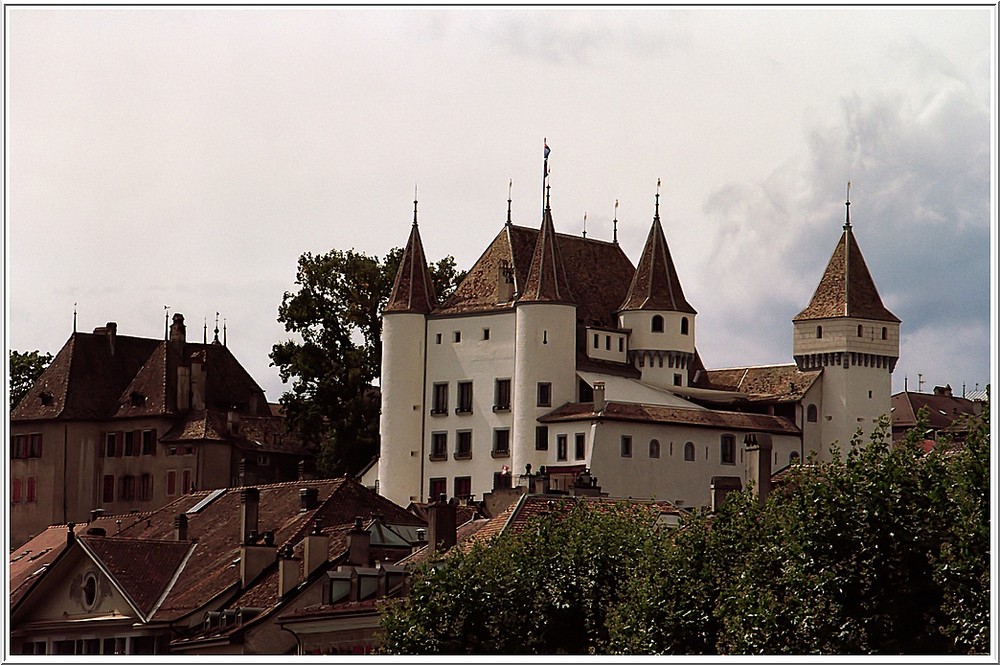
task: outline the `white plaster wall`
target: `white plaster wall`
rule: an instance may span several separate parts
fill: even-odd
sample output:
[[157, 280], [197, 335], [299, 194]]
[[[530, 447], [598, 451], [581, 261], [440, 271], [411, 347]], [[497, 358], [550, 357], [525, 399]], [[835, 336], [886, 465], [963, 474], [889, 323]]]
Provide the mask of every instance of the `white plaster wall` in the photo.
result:
[[[689, 313], [662, 311], [631, 310], [621, 312], [619, 316], [621, 327], [631, 329], [629, 345], [632, 349], [672, 350], [693, 353], [695, 349], [695, 316]], [[658, 314], [664, 317], [664, 331], [660, 333], [651, 332], [651, 324], [653, 316]], [[681, 318], [688, 318], [688, 335], [681, 335]]]
[[[898, 357], [899, 353], [899, 324], [867, 319], [841, 317], [798, 322], [794, 323], [793, 344], [793, 355], [844, 351]], [[818, 326], [822, 326], [822, 338], [817, 338], [816, 334]], [[857, 337], [857, 325], [862, 325], [862, 337]], [[886, 329], [887, 339], [881, 339], [882, 328]]]
[[586, 352], [588, 357], [601, 360], [623, 363], [627, 363], [628, 343], [628, 334], [621, 332], [616, 332], [598, 328], [587, 327], [586, 332]]

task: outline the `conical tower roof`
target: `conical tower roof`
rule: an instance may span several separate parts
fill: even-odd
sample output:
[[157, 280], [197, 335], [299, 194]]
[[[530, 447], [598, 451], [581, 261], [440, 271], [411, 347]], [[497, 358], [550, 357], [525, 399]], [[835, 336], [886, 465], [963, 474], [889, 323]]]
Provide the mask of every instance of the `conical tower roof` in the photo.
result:
[[847, 220], [841, 237], [808, 306], [795, 317], [792, 321], [844, 317], [860, 318], [892, 322], [901, 322], [883, 304], [852, 230], [848, 206]]
[[570, 289], [556, 235], [549, 205], [546, 203], [541, 227], [536, 243], [524, 290], [518, 302], [544, 301], [553, 302], [574, 302]]
[[660, 220], [658, 208], [659, 195], [657, 192], [654, 218], [643, 251], [637, 266], [627, 295], [619, 310], [651, 310], [684, 312], [696, 314], [696, 310], [686, 301], [665, 237]]
[[398, 268], [389, 300], [383, 312], [406, 312], [428, 314], [436, 305], [436, 298], [432, 279], [427, 264], [416, 219], [416, 200], [414, 210], [414, 219], [409, 237]]

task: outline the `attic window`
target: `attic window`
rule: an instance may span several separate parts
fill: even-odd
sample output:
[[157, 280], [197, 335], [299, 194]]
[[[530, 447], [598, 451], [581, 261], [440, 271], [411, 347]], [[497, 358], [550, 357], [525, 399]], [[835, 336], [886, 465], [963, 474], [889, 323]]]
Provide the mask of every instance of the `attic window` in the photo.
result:
[[141, 393], [137, 391], [133, 391], [130, 396], [131, 406], [138, 407], [145, 406], [146, 402], [146, 396]]
[[97, 583], [96, 576], [92, 573], [88, 573], [85, 578], [82, 586], [84, 607], [88, 610], [92, 610], [96, 602], [97, 592]]
[[40, 394], [39, 397], [40, 401], [43, 406], [50, 406], [53, 402], [53, 396], [50, 392], [46, 391]]

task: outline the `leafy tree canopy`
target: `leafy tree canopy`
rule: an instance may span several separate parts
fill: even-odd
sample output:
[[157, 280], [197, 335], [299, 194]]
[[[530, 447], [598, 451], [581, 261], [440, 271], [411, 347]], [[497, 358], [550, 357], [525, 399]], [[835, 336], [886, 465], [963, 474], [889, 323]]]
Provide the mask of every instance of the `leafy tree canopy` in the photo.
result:
[[[335, 250], [319, 255], [305, 253], [299, 258], [296, 279], [297, 290], [285, 293], [278, 311], [278, 320], [296, 337], [274, 345], [270, 357], [283, 382], [292, 384], [280, 399], [290, 428], [319, 450], [318, 469], [323, 475], [334, 476], [356, 472], [378, 452], [378, 427], [380, 400], [374, 387], [381, 370], [381, 313], [388, 300], [402, 253], [397, 247], [381, 259], [351, 250]], [[431, 265], [430, 269], [439, 298], [446, 297], [465, 274], [456, 270], [454, 258], [448, 256]]]
[[9, 375], [10, 405], [12, 410], [28, 391], [51, 361], [53, 356], [49, 353], [42, 354], [37, 350], [26, 352], [21, 352], [14, 350], [9, 351]]

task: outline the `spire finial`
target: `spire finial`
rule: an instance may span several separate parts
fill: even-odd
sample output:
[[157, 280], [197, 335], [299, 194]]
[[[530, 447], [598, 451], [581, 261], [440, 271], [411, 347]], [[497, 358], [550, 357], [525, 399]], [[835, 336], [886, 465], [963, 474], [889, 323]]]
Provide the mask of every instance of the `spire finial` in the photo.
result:
[[543, 138], [543, 212], [549, 208], [549, 202], [547, 182], [547, 178], [549, 174], [548, 162], [547, 161], [551, 150], [547, 144], [547, 138]]
[[508, 197], [507, 204], [508, 202], [507, 215], [507, 219], [506, 223], [508, 227], [512, 224], [511, 217], [511, 204], [512, 200], [511, 196], [512, 188], [512, 178], [509, 182], [508, 193]]
[[203, 317], [203, 344], [207, 344], [207, 317]]
[[545, 203], [545, 209], [550, 212], [550, 192], [551, 186], [546, 184]]
[[218, 345], [219, 341], [219, 336], [218, 338], [219, 328], [218, 324], [219, 320], [219, 313], [218, 310], [215, 314], [215, 319], [214, 336], [213, 343]]
[[414, 189], [414, 207], [413, 222], [413, 226], [416, 227], [417, 225], [417, 205], [418, 201], [417, 194], [417, 185], [415, 182]]
[[586, 238], [587, 233], [586, 226], [587, 218], [587, 214], [585, 210], [583, 218], [583, 225], [582, 238]]
[[658, 177], [657, 186], [655, 198], [655, 210], [654, 215], [655, 219], [659, 220], [659, 203], [660, 193], [661, 181]]
[[616, 199], [614, 208], [613, 231], [613, 241], [616, 245], [618, 241], [617, 234], [617, 222], [618, 224], [617, 216], [617, 210], [619, 206], [619, 201], [620, 200]]
[[164, 339], [167, 340], [169, 339], [169, 305], [164, 305], [165, 317], [165, 328]]
[[846, 208], [846, 219], [844, 227], [843, 227], [845, 231], [851, 229], [850, 215], [850, 211], [849, 206], [851, 205], [850, 198], [850, 188], [851, 184], [848, 180], [847, 187], [847, 199], [845, 204]]
[[227, 322], [226, 324], [227, 319], [225, 317], [223, 320], [223, 346], [226, 347], [227, 345]]
[[74, 302], [73, 317], [73, 332], [75, 333], [77, 330], [77, 302]]

